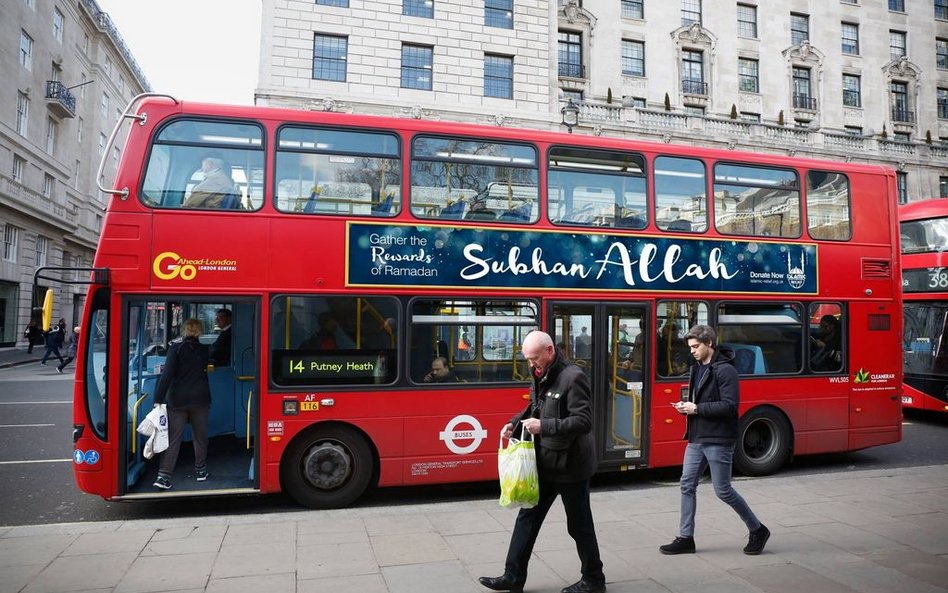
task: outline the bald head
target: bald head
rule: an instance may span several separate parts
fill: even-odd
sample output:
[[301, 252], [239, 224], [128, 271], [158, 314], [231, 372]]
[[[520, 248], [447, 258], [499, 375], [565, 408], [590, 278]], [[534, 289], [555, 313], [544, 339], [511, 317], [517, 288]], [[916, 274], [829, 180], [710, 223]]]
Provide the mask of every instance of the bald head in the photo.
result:
[[547, 333], [540, 331], [531, 331], [524, 339], [522, 346], [522, 351], [523, 355], [538, 375], [545, 372], [555, 358], [555, 350], [553, 340]]

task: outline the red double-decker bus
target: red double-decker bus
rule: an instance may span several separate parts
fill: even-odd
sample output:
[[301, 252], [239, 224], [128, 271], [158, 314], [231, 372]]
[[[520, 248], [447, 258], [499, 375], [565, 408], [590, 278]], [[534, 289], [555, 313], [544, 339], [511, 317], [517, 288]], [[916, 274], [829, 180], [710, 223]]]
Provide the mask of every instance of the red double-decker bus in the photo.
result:
[[948, 410], [948, 199], [931, 199], [902, 205], [899, 210], [900, 222], [904, 319], [903, 351], [904, 369], [903, 407], [944, 412]]
[[[686, 391], [689, 356], [682, 337], [694, 323], [710, 323], [735, 354], [742, 382], [737, 468], [752, 475], [774, 472], [794, 455], [854, 450], [900, 440], [899, 394], [901, 317], [894, 173], [878, 167], [540, 131], [334, 113], [184, 103], [162, 95], [135, 98], [126, 111], [128, 140], [112, 185], [85, 311], [75, 394], [75, 474], [80, 489], [111, 499], [283, 491], [311, 508], [350, 505], [369, 487], [495, 480], [498, 430], [525, 402], [529, 372], [518, 348], [525, 333], [539, 327], [551, 333], [562, 352], [586, 370], [591, 381], [601, 468], [613, 471], [679, 465], [685, 424], [670, 404]], [[157, 461], [144, 458], [135, 426], [150, 409], [167, 349], [188, 317], [204, 320], [209, 344], [223, 328], [230, 334], [230, 355], [207, 370], [211, 387], [209, 480], [197, 482], [184, 452], [168, 492], [152, 487]], [[229, 329], [213, 326], [219, 308], [232, 312]]]

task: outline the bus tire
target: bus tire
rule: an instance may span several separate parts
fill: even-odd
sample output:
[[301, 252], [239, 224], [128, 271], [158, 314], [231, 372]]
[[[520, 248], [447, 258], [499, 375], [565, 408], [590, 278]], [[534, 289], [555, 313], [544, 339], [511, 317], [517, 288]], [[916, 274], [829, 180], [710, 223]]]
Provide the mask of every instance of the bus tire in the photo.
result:
[[375, 473], [375, 462], [371, 447], [363, 435], [351, 427], [335, 424], [322, 426], [318, 425], [298, 435], [286, 450], [281, 465], [281, 483], [285, 492], [301, 505], [315, 509], [341, 508], [351, 505], [366, 491]]
[[774, 408], [760, 407], [751, 410], [742, 417], [740, 421], [734, 464], [739, 473], [749, 476], [760, 476], [772, 474], [779, 470], [789, 458], [791, 452], [793, 431], [790, 423], [783, 413]]

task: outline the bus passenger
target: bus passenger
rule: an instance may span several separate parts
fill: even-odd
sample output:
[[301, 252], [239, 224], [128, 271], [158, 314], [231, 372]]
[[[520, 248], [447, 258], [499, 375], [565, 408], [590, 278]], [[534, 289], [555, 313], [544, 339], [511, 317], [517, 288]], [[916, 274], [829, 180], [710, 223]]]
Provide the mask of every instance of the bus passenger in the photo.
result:
[[447, 359], [439, 356], [433, 359], [430, 372], [424, 376], [423, 381], [429, 383], [452, 383], [457, 382], [457, 378], [454, 372], [449, 368]]
[[220, 330], [220, 332], [214, 342], [210, 347], [210, 356], [211, 362], [218, 366], [230, 366], [231, 358], [231, 336], [232, 314], [230, 310], [223, 308], [216, 311], [215, 316], [215, 323]]
[[[238, 191], [230, 176], [230, 168], [222, 159], [215, 156], [208, 156], [203, 159], [201, 169], [204, 174], [204, 179], [194, 187], [182, 206], [186, 208], [235, 208], [239, 207]], [[234, 202], [232, 204], [224, 202]]]
[[811, 356], [811, 363], [814, 370], [821, 371], [829, 371], [841, 369], [841, 341], [840, 322], [834, 315], [828, 314], [822, 316], [820, 320], [820, 338], [810, 338], [813, 349]]
[[204, 482], [208, 476], [206, 464], [208, 443], [208, 421], [211, 396], [207, 372], [207, 366], [210, 359], [208, 347], [200, 343], [199, 338], [203, 331], [202, 323], [197, 319], [192, 318], [185, 321], [182, 327], [183, 340], [174, 342], [170, 345], [164, 367], [155, 391], [155, 404], [162, 404], [168, 401], [169, 437], [169, 446], [161, 455], [158, 474], [153, 486], [166, 490], [172, 487], [171, 477], [174, 471], [185, 427], [189, 422], [192, 428], [195, 463], [195, 475], [198, 482]]
[[321, 350], [329, 350], [337, 348], [336, 334], [338, 327], [338, 323], [332, 313], [325, 311], [318, 315], [318, 328], [316, 332], [300, 344], [300, 349]]

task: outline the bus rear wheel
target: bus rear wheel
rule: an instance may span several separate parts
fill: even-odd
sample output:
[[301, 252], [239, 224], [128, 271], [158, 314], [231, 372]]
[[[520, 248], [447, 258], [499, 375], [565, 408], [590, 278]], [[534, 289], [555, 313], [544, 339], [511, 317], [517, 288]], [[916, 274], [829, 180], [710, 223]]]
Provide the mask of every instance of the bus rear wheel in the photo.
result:
[[349, 427], [335, 425], [316, 428], [300, 435], [288, 447], [281, 465], [281, 480], [284, 490], [301, 505], [316, 509], [338, 508], [348, 506], [357, 500], [368, 487], [374, 474], [374, 458], [369, 445], [361, 434]]
[[740, 420], [738, 442], [736, 447], [734, 465], [739, 472], [748, 476], [759, 476], [773, 474], [782, 467], [789, 457], [791, 450], [792, 429], [789, 422], [780, 411], [770, 408], [756, 408], [744, 415]]

